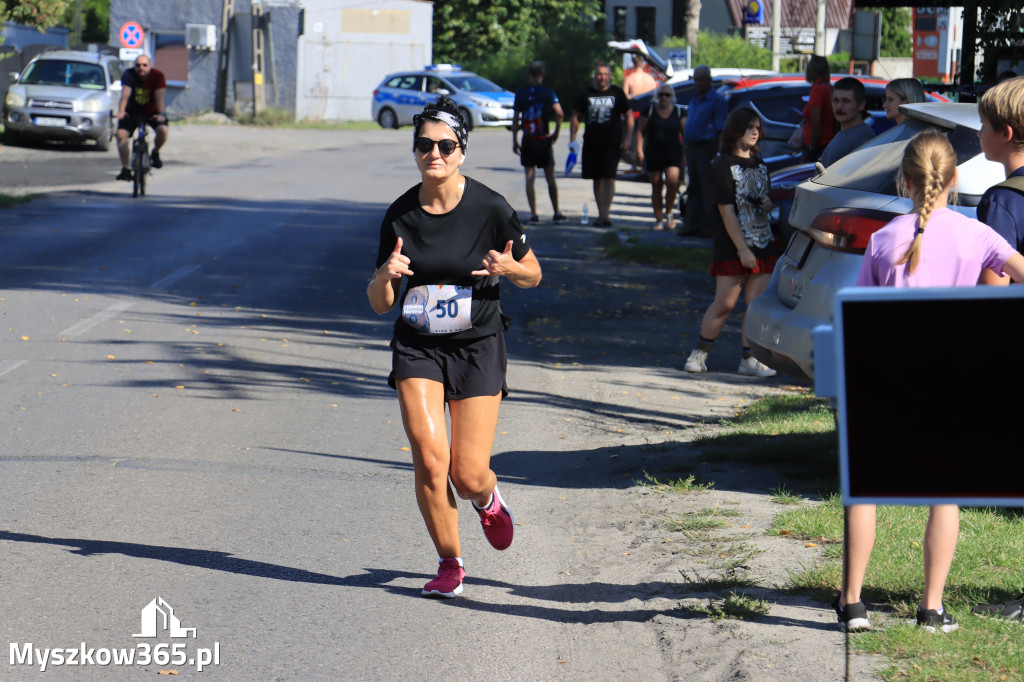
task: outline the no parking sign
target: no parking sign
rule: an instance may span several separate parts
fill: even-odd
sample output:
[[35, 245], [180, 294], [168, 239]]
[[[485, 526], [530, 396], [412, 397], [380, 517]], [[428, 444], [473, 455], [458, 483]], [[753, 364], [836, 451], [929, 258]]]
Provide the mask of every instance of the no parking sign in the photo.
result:
[[141, 48], [145, 34], [140, 24], [136, 22], [127, 22], [120, 28], [119, 35], [120, 42], [123, 47], [132, 49], [137, 48]]

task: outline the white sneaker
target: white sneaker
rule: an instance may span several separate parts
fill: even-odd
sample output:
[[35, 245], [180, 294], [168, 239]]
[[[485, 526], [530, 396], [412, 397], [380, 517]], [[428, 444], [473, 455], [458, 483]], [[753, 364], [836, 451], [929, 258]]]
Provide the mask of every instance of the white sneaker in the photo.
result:
[[742, 375], [758, 377], [764, 378], [776, 376], [777, 372], [759, 361], [754, 356], [742, 359], [737, 371]]
[[697, 349], [691, 352], [684, 366], [684, 370], [687, 372], [696, 373], [702, 373], [707, 372], [706, 363], [708, 352]]

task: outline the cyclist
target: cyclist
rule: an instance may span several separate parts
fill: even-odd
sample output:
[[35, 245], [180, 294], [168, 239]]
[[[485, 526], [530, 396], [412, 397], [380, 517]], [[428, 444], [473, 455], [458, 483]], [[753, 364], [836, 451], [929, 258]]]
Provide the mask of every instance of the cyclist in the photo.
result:
[[135, 61], [134, 68], [126, 70], [122, 77], [122, 91], [117, 116], [119, 120], [118, 131], [118, 150], [122, 166], [117, 180], [132, 181], [132, 173], [130, 167], [130, 139], [139, 124], [138, 117], [144, 117], [157, 134], [150, 158], [150, 165], [154, 168], [163, 167], [158, 151], [166, 143], [169, 134], [168, 121], [164, 108], [164, 99], [167, 87], [164, 73], [152, 67], [152, 63], [148, 55], [140, 55]]

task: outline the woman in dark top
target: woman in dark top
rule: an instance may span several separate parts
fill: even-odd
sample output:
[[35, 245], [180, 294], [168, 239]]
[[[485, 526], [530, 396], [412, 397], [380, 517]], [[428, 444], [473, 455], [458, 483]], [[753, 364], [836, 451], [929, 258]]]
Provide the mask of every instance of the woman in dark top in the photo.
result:
[[[707, 372], [706, 360], [711, 348], [743, 292], [748, 305], [766, 289], [779, 254], [771, 229], [769, 218], [772, 206], [769, 198], [770, 184], [767, 168], [760, 158], [757, 144], [763, 134], [762, 122], [757, 113], [750, 108], [739, 107], [730, 114], [721, 136], [719, 155], [713, 160], [711, 170], [712, 201], [718, 208], [713, 229], [713, 260], [710, 273], [716, 277], [716, 296], [703, 317], [698, 348], [692, 351], [684, 367], [687, 372]], [[738, 372], [744, 376], [772, 377], [777, 373], [753, 357], [745, 336], [742, 337], [743, 353]]]
[[[655, 102], [647, 113], [641, 114], [637, 125], [636, 142], [638, 161], [645, 166], [650, 178], [652, 187], [652, 202], [655, 218], [654, 230], [675, 229], [674, 206], [678, 190], [680, 170], [683, 160], [683, 148], [682, 141], [683, 123], [675, 99], [674, 89], [668, 85], [663, 85], [658, 89]], [[667, 213], [667, 223], [663, 216], [663, 206]]]
[[[387, 382], [397, 390], [404, 426], [412, 449], [417, 503], [439, 557], [438, 576], [423, 587], [423, 596], [452, 597], [463, 592], [464, 569], [458, 530], [458, 512], [452, 485], [461, 498], [471, 500], [480, 517], [486, 538], [497, 550], [506, 549], [512, 543], [514, 522], [489, 463], [500, 403], [505, 392], [506, 359], [498, 282], [502, 276], [523, 289], [538, 285], [542, 273], [515, 213], [502, 196], [459, 172], [468, 146], [468, 131], [452, 99], [441, 97], [415, 117], [413, 154], [423, 180], [394, 202], [382, 220], [376, 270], [366, 292], [375, 312], [382, 315], [400, 304], [392, 342], [393, 368]], [[445, 405], [451, 418], [451, 440], [446, 429]]]

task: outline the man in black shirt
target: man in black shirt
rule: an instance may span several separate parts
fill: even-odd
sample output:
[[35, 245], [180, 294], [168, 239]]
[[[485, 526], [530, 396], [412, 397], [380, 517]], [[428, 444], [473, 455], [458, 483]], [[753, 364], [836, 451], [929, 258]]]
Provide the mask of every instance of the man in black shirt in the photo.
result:
[[595, 67], [593, 83], [577, 98], [570, 126], [570, 148], [575, 143], [581, 122], [584, 118], [586, 123], [583, 144], [582, 178], [593, 180], [595, 200], [598, 210], [597, 226], [611, 226], [610, 209], [614, 197], [618, 163], [622, 152], [626, 149], [633, 130], [633, 119], [627, 97], [621, 88], [611, 84], [610, 66], [600, 61]]

